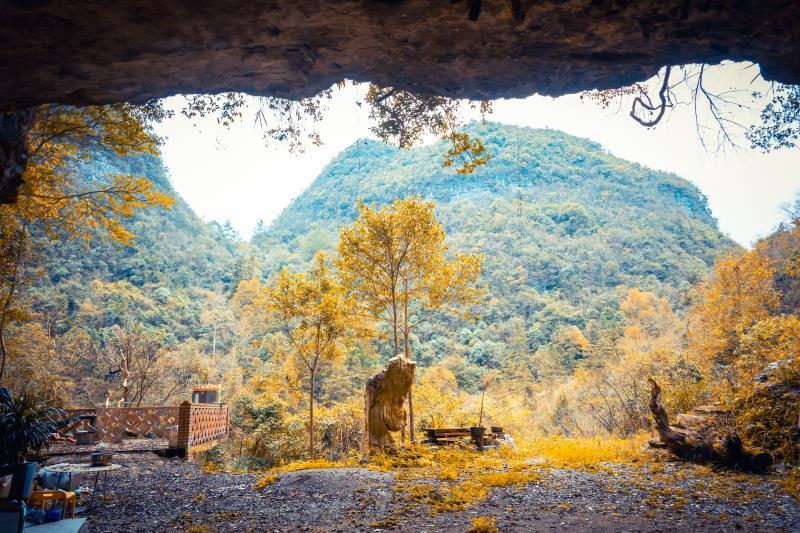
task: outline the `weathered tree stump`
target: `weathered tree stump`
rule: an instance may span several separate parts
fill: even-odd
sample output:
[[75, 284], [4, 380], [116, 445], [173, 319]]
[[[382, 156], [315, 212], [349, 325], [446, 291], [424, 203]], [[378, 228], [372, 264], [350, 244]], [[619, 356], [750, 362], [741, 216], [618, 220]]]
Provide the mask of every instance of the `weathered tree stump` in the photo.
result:
[[710, 463], [751, 472], [763, 473], [772, 465], [772, 457], [766, 453], [752, 453], [744, 449], [740, 437], [735, 433], [730, 433], [723, 438], [718, 439], [701, 429], [696, 430], [676, 427], [670, 425], [668, 415], [661, 402], [661, 390], [658, 384], [652, 378], [648, 378], [651, 388], [651, 395], [649, 407], [654, 419], [656, 430], [665, 447], [673, 454], [682, 459], [700, 463]]
[[364, 441], [364, 453], [367, 454], [373, 450], [395, 449], [396, 445], [390, 434], [391, 431], [399, 431], [405, 426], [406, 418], [406, 411], [404, 407], [404, 401], [407, 397], [413, 383], [415, 371], [415, 363], [403, 356], [399, 355], [390, 359], [387, 368], [369, 379], [366, 384], [365, 397], [365, 419], [366, 423]]

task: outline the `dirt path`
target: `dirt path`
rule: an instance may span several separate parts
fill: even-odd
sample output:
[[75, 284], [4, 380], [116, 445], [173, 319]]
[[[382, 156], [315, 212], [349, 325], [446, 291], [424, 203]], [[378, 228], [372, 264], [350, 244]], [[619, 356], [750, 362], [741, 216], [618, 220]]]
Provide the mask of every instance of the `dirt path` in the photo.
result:
[[800, 503], [777, 491], [774, 479], [730, 474], [715, 474], [707, 470], [669, 463], [652, 467], [606, 467], [594, 472], [543, 468], [541, 479], [522, 488], [495, 488], [487, 499], [463, 511], [431, 515], [427, 508], [392, 490], [394, 480], [391, 474], [359, 468], [299, 471], [286, 474], [262, 490], [254, 490], [257, 474], [205, 473], [194, 464], [175, 459], [163, 459], [147, 453], [116, 456], [114, 460], [126, 468], [110, 474], [95, 510], [90, 515], [89, 532], [156, 531], [381, 531], [375, 522], [395, 523], [399, 531], [466, 531], [475, 516], [493, 516], [500, 531], [720, 531], [737, 530], [800, 531]]

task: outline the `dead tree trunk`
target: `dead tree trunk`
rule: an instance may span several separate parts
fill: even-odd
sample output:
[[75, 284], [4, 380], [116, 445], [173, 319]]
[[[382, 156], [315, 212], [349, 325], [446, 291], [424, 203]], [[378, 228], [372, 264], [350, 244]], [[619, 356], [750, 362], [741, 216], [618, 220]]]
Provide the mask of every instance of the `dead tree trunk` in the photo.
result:
[[682, 459], [700, 463], [710, 463], [751, 472], [763, 473], [772, 465], [772, 457], [766, 453], [752, 453], [744, 449], [740, 437], [735, 433], [730, 433], [723, 438], [719, 439], [703, 430], [695, 431], [671, 426], [668, 415], [661, 402], [661, 390], [658, 384], [652, 378], [648, 378], [651, 388], [651, 395], [649, 405], [655, 424], [655, 428], [665, 447], [673, 454]]
[[31, 108], [19, 111], [0, 112], [0, 204], [12, 204], [16, 202], [19, 188], [23, 185], [23, 178], [29, 157], [28, 134], [34, 120], [34, 110]]
[[401, 355], [390, 358], [386, 369], [372, 377], [367, 381], [365, 393], [365, 417], [364, 454], [376, 449], [394, 449], [396, 445], [390, 434], [391, 431], [399, 431], [405, 427], [406, 413], [404, 406], [404, 401], [408, 395], [415, 375], [415, 363]]

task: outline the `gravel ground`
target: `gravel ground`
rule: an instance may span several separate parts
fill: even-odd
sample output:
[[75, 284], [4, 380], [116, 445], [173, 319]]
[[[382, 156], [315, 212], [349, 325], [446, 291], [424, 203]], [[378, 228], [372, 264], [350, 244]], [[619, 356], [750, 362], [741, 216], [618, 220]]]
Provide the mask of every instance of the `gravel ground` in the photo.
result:
[[[432, 515], [423, 504], [411, 504], [393, 490], [393, 475], [357, 468], [289, 472], [263, 490], [254, 490], [257, 474], [205, 473], [195, 464], [177, 459], [164, 459], [150, 453], [116, 455], [114, 460], [125, 468], [109, 474], [107, 487], [102, 487], [95, 508], [89, 515], [89, 532], [176, 531], [381, 531], [373, 523], [394, 516], [400, 531], [467, 531], [473, 518], [482, 514], [495, 517], [500, 531], [732, 531], [737, 530], [800, 531], [800, 503], [778, 491], [774, 478], [725, 473], [719, 475], [700, 467], [675, 463], [636, 467], [608, 466], [593, 472], [569, 469], [542, 468], [541, 480], [523, 488], [494, 488], [489, 498], [464, 511]], [[58, 457], [53, 462], [83, 462], [86, 457]]]
[[51, 445], [48, 449], [48, 454], [52, 456], [58, 455], [85, 454], [89, 454], [100, 451], [114, 453], [136, 452], [156, 450], [166, 450], [168, 447], [168, 440], [159, 438], [140, 438], [136, 439], [125, 439], [119, 443], [95, 443], [82, 445], [68, 442], [57, 442]]

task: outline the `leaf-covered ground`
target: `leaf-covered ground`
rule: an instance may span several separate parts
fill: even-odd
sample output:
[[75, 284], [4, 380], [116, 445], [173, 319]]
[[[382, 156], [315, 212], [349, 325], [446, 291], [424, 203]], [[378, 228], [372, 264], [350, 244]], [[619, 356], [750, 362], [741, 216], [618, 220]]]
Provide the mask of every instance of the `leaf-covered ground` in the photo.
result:
[[[144, 453], [116, 455], [114, 460], [126, 468], [110, 474], [89, 521], [89, 531], [376, 531], [393, 529], [404, 531], [467, 531], [478, 517], [491, 517], [499, 531], [605, 530], [612, 531], [708, 531], [745, 530], [800, 531], [800, 503], [780, 489], [786, 475], [756, 476], [714, 471], [707, 468], [670, 462], [567, 468], [532, 460], [495, 469], [498, 463], [487, 460], [484, 469], [465, 481], [460, 471], [454, 474], [447, 468], [400, 468], [387, 473], [385, 468], [350, 467], [279, 472], [259, 489], [255, 488], [263, 476], [247, 473], [206, 472], [194, 463]], [[78, 462], [86, 458], [58, 458]], [[483, 493], [485, 482], [492, 486]], [[430, 470], [432, 476], [419, 475]]]

